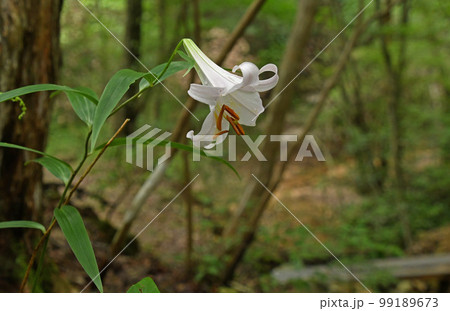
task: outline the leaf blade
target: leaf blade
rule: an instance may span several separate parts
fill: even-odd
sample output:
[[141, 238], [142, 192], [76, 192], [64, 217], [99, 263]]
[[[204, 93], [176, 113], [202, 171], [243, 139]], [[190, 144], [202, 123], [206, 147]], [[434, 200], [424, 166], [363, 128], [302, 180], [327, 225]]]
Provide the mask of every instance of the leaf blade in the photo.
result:
[[103, 288], [96, 259], [88, 234], [83, 221], [77, 209], [69, 205], [65, 205], [60, 209], [56, 209], [54, 212], [55, 217], [69, 245], [78, 261], [97, 287], [100, 292], [103, 292]]
[[153, 279], [149, 277], [145, 277], [144, 279], [133, 285], [128, 289], [127, 293], [160, 293], [160, 292], [157, 286], [153, 280]]
[[122, 69], [115, 73], [106, 86], [95, 109], [92, 127], [91, 145], [90, 152], [94, 150], [100, 131], [107, 119], [114, 110], [118, 103], [128, 90], [131, 85], [139, 79], [146, 78], [140, 84], [140, 91], [151, 86], [153, 86], [161, 82], [168, 77], [181, 70], [191, 68], [191, 64], [184, 61], [172, 61], [162, 76], [157, 81], [156, 79], [164, 70], [167, 64], [167, 63], [162, 64], [155, 67], [148, 72], [139, 72], [129, 69]]
[[45, 156], [43, 157], [31, 160], [31, 162], [35, 162], [38, 163], [44, 167], [51, 173], [56, 177], [62, 180], [66, 186], [68, 184], [70, 177], [72, 173], [72, 169], [71, 168], [67, 163], [59, 161], [52, 157]]
[[95, 109], [92, 128], [91, 145], [91, 151], [93, 151], [101, 129], [109, 116], [131, 85], [138, 79], [144, 77], [147, 73], [141, 73], [128, 69], [123, 69], [116, 72], [107, 84], [101, 96], [98, 104]]
[[16, 149], [28, 151], [39, 154], [43, 156], [43, 158], [34, 159], [30, 161], [36, 162], [40, 164], [50, 171], [54, 176], [60, 179], [67, 185], [70, 175], [73, 171], [72, 167], [66, 162], [59, 159], [43, 152], [30, 148], [14, 144], [0, 142], [0, 147]]
[[155, 77], [155, 76], [158, 77], [163, 71], [167, 63], [164, 63], [157, 66], [152, 69], [151, 70], [152, 75], [150, 75], [153, 79], [154, 83], [156, 81], [154, 85], [156, 85], [161, 82], [168, 78], [170, 76], [182, 70], [189, 70], [194, 66], [186, 61], [172, 61], [167, 69], [161, 77], [160, 77], [157, 82]]
[[92, 101], [96, 102], [96, 98], [92, 96], [92, 93], [86, 92], [81, 89], [76, 89], [61, 85], [51, 84], [39, 84], [35, 85], [31, 85], [22, 87], [9, 91], [0, 94], [0, 102], [4, 102], [13, 98], [37, 92], [46, 91], [54, 91], [73, 92], [81, 94], [87, 97]]
[[[72, 92], [67, 92], [65, 93], [71, 104], [73, 109], [79, 118], [89, 126], [92, 126], [92, 124], [96, 107], [96, 103], [89, 98], [85, 96], [80, 93]], [[93, 97], [97, 95], [91, 90], [87, 88], [76, 88], [82, 90], [86, 93], [90, 93]]]
[[163, 71], [167, 63], [161, 64], [151, 69], [150, 73], [145, 76], [141, 80], [139, 84], [139, 89], [140, 91], [146, 88], [150, 87], [150, 82], [154, 86], [158, 84], [166, 79], [170, 76], [182, 70], [186, 70], [189, 71], [194, 66], [185, 61], [174, 61], [170, 63], [170, 64], [165, 73], [156, 81], [156, 79]]
[[15, 228], [26, 228], [37, 229], [42, 231], [42, 233], [45, 233], [46, 229], [45, 228], [42, 224], [32, 221], [20, 220], [16, 220], [18, 221], [8, 221], [0, 222], [0, 229]]

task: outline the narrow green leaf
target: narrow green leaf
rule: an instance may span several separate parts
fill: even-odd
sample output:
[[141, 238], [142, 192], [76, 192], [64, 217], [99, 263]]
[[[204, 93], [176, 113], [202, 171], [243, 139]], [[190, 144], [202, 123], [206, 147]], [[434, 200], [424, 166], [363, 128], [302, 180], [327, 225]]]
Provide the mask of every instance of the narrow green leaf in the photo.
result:
[[60, 179], [67, 185], [67, 183], [73, 170], [69, 164], [57, 158], [43, 152], [33, 149], [18, 145], [8, 143], [0, 142], [0, 147], [4, 147], [8, 148], [17, 149], [33, 152], [39, 154], [44, 157], [36, 159], [30, 161], [36, 162], [40, 164], [50, 171], [54, 176]]
[[157, 84], [165, 79], [169, 76], [181, 70], [191, 68], [189, 63], [182, 61], [172, 61], [162, 76], [161, 76], [155, 84], [156, 79], [164, 70], [167, 64], [167, 63], [159, 65], [152, 69], [150, 73], [145, 73], [139, 72], [129, 69], [124, 69], [117, 72], [109, 81], [104, 90], [96, 107], [94, 114], [91, 142], [91, 151], [93, 151], [95, 147], [99, 134], [105, 122], [131, 85], [139, 79], [144, 78], [140, 85], [140, 90]]
[[76, 89], [65, 86], [52, 84], [39, 84], [35, 85], [31, 85], [19, 88], [0, 94], [0, 103], [5, 101], [10, 100], [16, 97], [32, 93], [44, 91], [54, 91], [73, 92], [78, 93], [88, 98], [94, 102], [97, 102], [96, 97], [92, 96], [93, 94], [82, 89]]
[[83, 94], [87, 96], [89, 98], [94, 100], [92, 101], [96, 104], [95, 105], [97, 104], [99, 99], [98, 94], [92, 89], [87, 87], [79, 86], [81, 87], [77, 87], [73, 89], [82, 93], [79, 94]]
[[[142, 79], [139, 83], [139, 91], [150, 87], [150, 82], [152, 86], [154, 86], [163, 81], [172, 75], [182, 70], [187, 70], [186, 73], [188, 73], [194, 66], [186, 62], [180, 61], [175, 62], [171, 62], [165, 73], [156, 81], [156, 80], [163, 71], [167, 63], [161, 64], [149, 71], [153, 74], [149, 74]], [[183, 77], [186, 75], [185, 73]]]
[[132, 84], [138, 79], [144, 77], [147, 73], [141, 73], [128, 69], [124, 69], [117, 72], [109, 81], [104, 90], [96, 107], [94, 115], [91, 142], [91, 151], [94, 150], [100, 131], [108, 117]]
[[[93, 102], [90, 98], [83, 95], [79, 93], [73, 92], [66, 92], [66, 96], [67, 96], [75, 112], [81, 120], [89, 126], [93, 125], [92, 124], [96, 107], [96, 102]], [[91, 90], [87, 88], [78, 88], [86, 93], [89, 92], [95, 99], [97, 95]]]
[[150, 87], [150, 83], [146, 78], [142, 78], [139, 83], [139, 92], [141, 92], [145, 89], [149, 88]]
[[187, 55], [187, 54], [180, 50], [176, 52], [189, 64], [189, 66], [183, 76], [184, 78], [191, 70], [191, 69], [195, 67], [195, 60], [191, 57]]
[[0, 229], [11, 228], [28, 228], [41, 230], [44, 234], [46, 230], [45, 227], [41, 224], [36, 222], [19, 220], [20, 221], [10, 221], [0, 222]]
[[168, 63], [164, 63], [157, 66], [150, 70], [152, 74], [146, 75], [144, 79], [141, 79], [139, 86], [139, 90], [150, 87], [150, 85], [154, 86], [168, 78], [170, 76], [182, 70], [186, 70], [189, 71], [194, 66], [188, 62], [182, 61], [172, 61], [167, 69], [163, 75], [157, 81], [156, 78], [160, 76], [164, 69], [167, 64]]
[[[146, 145], [156, 140], [158, 141], [157, 146], [164, 146], [170, 142], [172, 148], [178, 149], [192, 153], [194, 150], [200, 154], [200, 156], [208, 158], [223, 163], [233, 171], [239, 179], [241, 178], [239, 174], [235, 168], [227, 161], [221, 157], [215, 156], [208, 154], [202, 150], [192, 146], [166, 140], [161, 140], [157, 138], [150, 138], [143, 144]], [[108, 146], [110, 147], [117, 146], [126, 145], [126, 138], [122, 137], [118, 137]], [[102, 144], [95, 149], [95, 151], [101, 150], [106, 144]]]
[[131, 286], [127, 292], [128, 293], [160, 293], [160, 292], [157, 286], [154, 281], [150, 277], [146, 277], [137, 283]]
[[81, 216], [76, 208], [72, 206], [66, 205], [60, 209], [56, 209], [54, 212], [55, 217], [75, 256], [85, 271], [92, 280], [100, 292], [103, 292], [103, 289], [101, 279], [94, 252], [86, 229]]
[[157, 82], [154, 76], [158, 77], [161, 74], [165, 67], [167, 63], [161, 64], [153, 68], [151, 71], [154, 75], [149, 75], [152, 79], [152, 81], [156, 81], [155, 85], [163, 81], [169, 77], [170, 76], [180, 71], [185, 70], [190, 70], [193, 66], [193, 65], [185, 61], [172, 61], [167, 69], [163, 75], [158, 80]]
[[187, 62], [191, 65], [194, 66], [195, 64], [195, 60], [184, 52], [180, 50], [178, 50], [177, 53]]
[[67, 163], [51, 157], [45, 156], [44, 157], [38, 158], [30, 161], [35, 162], [40, 164], [47, 169], [55, 176], [63, 181], [66, 186], [68, 182], [72, 173], [72, 168]]

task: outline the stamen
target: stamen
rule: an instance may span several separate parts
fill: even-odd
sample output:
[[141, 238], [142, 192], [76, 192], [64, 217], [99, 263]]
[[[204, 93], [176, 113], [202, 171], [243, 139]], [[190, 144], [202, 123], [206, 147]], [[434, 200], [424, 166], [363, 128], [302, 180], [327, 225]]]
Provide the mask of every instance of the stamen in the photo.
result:
[[230, 116], [226, 115], [225, 116], [225, 117], [230, 124], [233, 128], [237, 135], [241, 135], [245, 134], [244, 131], [241, 126], [237, 121], [232, 119]]
[[222, 127], [221, 122], [222, 124], [223, 114], [226, 106], [224, 105], [222, 105], [222, 107], [220, 111], [219, 115], [216, 119], [216, 126], [219, 131], [221, 131]]
[[238, 135], [245, 135], [244, 129], [242, 127], [239, 122], [235, 121], [235, 123], [238, 128], [240, 132]]
[[223, 107], [235, 120], [239, 120], [240, 118], [238, 114], [232, 109], [228, 106], [227, 105], [223, 105]]
[[223, 130], [225, 131], [222, 131], [218, 133], [213, 136], [213, 139], [215, 139], [219, 136], [221, 135], [230, 132], [227, 130]]

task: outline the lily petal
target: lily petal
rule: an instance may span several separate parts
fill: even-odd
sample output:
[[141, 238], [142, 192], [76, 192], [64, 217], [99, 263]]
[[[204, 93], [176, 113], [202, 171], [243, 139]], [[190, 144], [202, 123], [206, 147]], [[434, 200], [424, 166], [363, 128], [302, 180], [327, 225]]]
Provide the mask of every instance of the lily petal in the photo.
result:
[[[227, 138], [228, 133], [226, 132], [218, 136], [215, 136], [217, 131], [216, 126], [215, 108], [213, 107], [211, 111], [205, 119], [202, 125], [202, 127], [199, 133], [195, 135], [193, 130], [189, 131], [186, 135], [186, 137], [192, 140], [195, 145], [202, 147], [206, 149], [211, 149], [217, 144], [221, 143]], [[222, 120], [222, 130], [224, 131], [229, 130], [229, 124], [226, 120]]]
[[194, 42], [190, 39], [183, 39], [183, 43], [187, 52], [195, 61], [195, 68], [203, 84], [218, 87], [229, 89], [237, 83], [241, 82], [242, 78], [227, 71], [222, 68], [216, 64], [203, 53]]
[[200, 102], [210, 105], [215, 105], [216, 103], [217, 98], [221, 96], [224, 90], [225, 89], [216, 87], [197, 84], [191, 84], [188, 93], [192, 98]]
[[239, 69], [241, 70], [242, 74], [242, 82], [237, 84], [227, 91], [227, 93], [230, 93], [238, 89], [241, 89], [246, 87], [246, 86], [258, 84], [259, 80], [259, 72], [260, 72], [258, 68], [255, 64], [249, 62], [245, 62], [241, 64], [234, 67], [232, 71], [234, 73]]
[[223, 97], [219, 98], [218, 104], [222, 103], [227, 105], [235, 111], [240, 117], [239, 122], [240, 124], [248, 126], [254, 126], [256, 123], [256, 117], [260, 115], [264, 110], [261, 99], [258, 93], [254, 92], [247, 92], [238, 90]]
[[262, 92], [267, 91], [275, 87], [276, 84], [278, 83], [279, 77], [277, 73], [277, 66], [273, 64], [267, 64], [260, 69], [258, 75], [259, 75], [265, 72], [273, 72], [274, 74], [273, 76], [267, 79], [262, 80], [258, 80], [256, 83], [243, 87], [242, 90], [247, 91], [251, 91]]

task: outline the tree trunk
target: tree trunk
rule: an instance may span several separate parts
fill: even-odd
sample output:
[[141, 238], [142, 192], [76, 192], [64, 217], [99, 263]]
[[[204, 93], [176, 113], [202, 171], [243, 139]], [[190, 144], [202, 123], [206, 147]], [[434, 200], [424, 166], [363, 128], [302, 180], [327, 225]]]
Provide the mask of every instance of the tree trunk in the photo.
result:
[[[142, 5], [142, 0], [127, 0], [127, 14], [126, 25], [125, 44], [131, 53], [126, 52], [126, 67], [134, 70], [138, 70], [142, 69], [136, 59], [140, 57], [141, 35]], [[130, 122], [135, 122], [141, 107], [140, 100], [138, 99], [132, 103], [124, 107], [125, 118], [130, 118]], [[131, 85], [127, 93], [128, 98], [132, 96], [138, 92], [139, 87], [136, 83]], [[134, 127], [130, 125], [124, 128], [125, 135], [129, 135], [134, 131]], [[120, 120], [124, 120], [123, 116]]]
[[[158, 27], [158, 40], [157, 63], [160, 64], [166, 62], [169, 56], [168, 47], [166, 43], [167, 37], [167, 25], [166, 21], [167, 9], [167, 5], [166, 0], [157, 0], [157, 9], [158, 15], [157, 19]], [[166, 95], [166, 90], [159, 87], [153, 90], [153, 91], [148, 93], [148, 98], [153, 97], [151, 102], [152, 104], [153, 118], [156, 120], [160, 118], [161, 110], [161, 105], [160, 103], [163, 95]], [[178, 43], [177, 41], [174, 46]]]
[[[62, 0], [34, 1], [27, 1], [1, 1], [0, 9], [0, 91], [5, 91], [31, 84], [48, 83], [55, 83], [59, 61], [59, 22]], [[41, 214], [42, 178], [42, 168], [37, 164], [24, 165], [25, 162], [38, 157], [34, 154], [29, 152], [0, 148], [0, 221], [11, 220], [23, 220], [38, 219]], [[27, 107], [27, 111], [22, 120], [18, 120], [20, 109], [17, 103], [9, 101], [0, 104], [0, 141], [21, 145], [40, 150], [45, 148], [48, 126], [50, 117], [49, 94], [40, 92], [22, 97]], [[17, 273], [16, 258], [29, 258], [25, 253], [26, 230], [2, 230], [0, 242], [0, 273], [3, 281], [16, 290], [21, 275]]]
[[[377, 154], [376, 148], [378, 148], [372, 139], [368, 140], [365, 139], [364, 142], [360, 142], [354, 152], [356, 163], [356, 171], [355, 186], [358, 192], [362, 194], [373, 194], [378, 195], [382, 193], [386, 175], [386, 160], [384, 155]], [[361, 92], [362, 85], [361, 84], [362, 78], [356, 65], [348, 69], [350, 82], [348, 87], [350, 91], [347, 90], [346, 83], [341, 83], [341, 91], [344, 102], [352, 104], [352, 112], [349, 117], [350, 125], [357, 131], [358, 135], [365, 137], [369, 136], [371, 130], [367, 120], [367, 113], [365, 105], [365, 101]]]
[[[389, 49], [389, 38], [384, 34], [381, 35], [381, 48], [389, 79], [389, 86], [390, 96], [387, 103], [388, 117], [391, 131], [389, 144], [390, 146], [390, 168], [394, 189], [394, 202], [397, 212], [402, 232], [403, 243], [406, 248], [412, 244], [412, 235], [410, 226], [409, 213], [405, 201], [405, 194], [406, 188], [403, 169], [403, 138], [400, 109], [403, 92], [403, 74], [405, 66], [405, 59], [406, 39], [403, 28], [399, 38], [398, 57], [397, 64], [395, 64], [391, 53]], [[401, 20], [402, 27], [406, 27], [408, 23], [409, 4], [407, 0], [404, 0], [402, 9]], [[380, 19], [380, 25], [383, 26], [391, 22], [389, 15], [385, 18]], [[387, 0], [386, 5], [390, 5], [392, 0]]]

